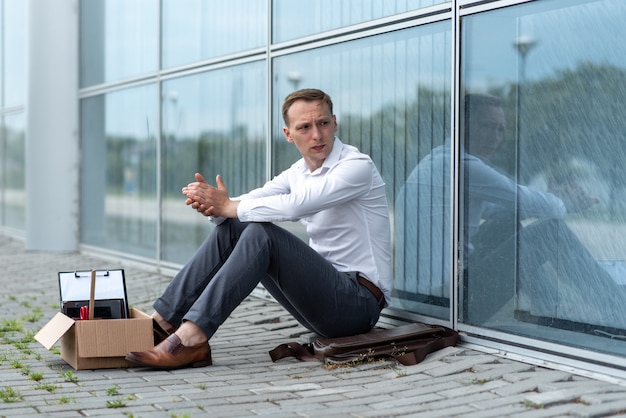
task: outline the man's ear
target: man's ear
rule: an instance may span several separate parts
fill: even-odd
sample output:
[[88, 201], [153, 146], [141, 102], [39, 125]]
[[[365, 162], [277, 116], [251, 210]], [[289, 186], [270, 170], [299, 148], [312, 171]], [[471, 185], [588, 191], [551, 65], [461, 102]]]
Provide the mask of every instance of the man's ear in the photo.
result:
[[283, 131], [287, 141], [289, 142], [293, 142], [293, 138], [292, 140], [290, 133], [289, 128], [285, 126], [284, 128], [283, 126]]

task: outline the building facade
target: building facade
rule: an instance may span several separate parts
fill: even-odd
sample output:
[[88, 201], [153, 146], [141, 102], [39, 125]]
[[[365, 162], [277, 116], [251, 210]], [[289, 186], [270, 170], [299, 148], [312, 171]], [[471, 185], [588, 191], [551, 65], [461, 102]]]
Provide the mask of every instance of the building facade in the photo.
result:
[[[228, 0], [60, 0], [56, 2], [0, 0], [0, 226], [4, 232], [25, 238], [27, 248], [54, 251], [95, 251], [133, 259], [166, 268], [177, 268], [196, 250], [212, 226], [184, 205], [180, 190], [199, 171], [209, 178], [220, 173], [233, 196], [260, 185], [299, 158], [296, 149], [284, 140], [280, 110], [282, 99], [295, 88], [322, 88], [333, 97], [341, 139], [371, 155], [386, 182], [394, 242], [394, 298], [385, 315], [448, 325], [462, 332], [467, 342], [521, 357], [616, 376], [626, 377], [626, 195], [624, 157], [626, 58], [624, 47], [626, 3], [621, 0]], [[298, 224], [283, 225], [306, 240]]]

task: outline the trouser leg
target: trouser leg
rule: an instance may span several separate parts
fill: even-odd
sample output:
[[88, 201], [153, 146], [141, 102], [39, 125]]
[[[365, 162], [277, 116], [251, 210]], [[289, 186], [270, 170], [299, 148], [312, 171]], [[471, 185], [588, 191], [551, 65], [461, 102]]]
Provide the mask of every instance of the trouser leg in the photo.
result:
[[230, 222], [226, 221], [213, 230], [191, 258], [170, 282], [163, 293], [154, 303], [155, 310], [166, 320], [175, 327], [180, 326], [184, 316], [202, 293], [212, 278], [228, 258], [237, 242], [241, 233], [247, 224], [237, 222]]
[[[622, 328], [626, 326], [626, 308], [624, 304], [626, 293], [597, 261], [577, 237], [562, 220], [546, 220], [530, 225], [522, 231], [520, 249], [520, 285], [531, 296], [530, 300], [535, 304], [536, 310], [544, 315], [550, 315], [563, 319]], [[546, 272], [546, 265], [553, 274], [546, 276], [537, 273], [542, 266]]]
[[175, 325], [184, 320], [194, 321], [210, 338], [231, 313], [250, 293], [259, 282], [300, 322], [310, 330], [325, 336], [345, 335], [366, 332], [374, 326], [380, 313], [378, 303], [373, 295], [357, 282], [353, 274], [337, 272], [334, 267], [302, 241], [285, 230], [270, 223], [242, 223], [236, 220], [229, 220], [217, 227], [190, 261], [174, 279], [162, 297], [155, 302], [155, 308], [166, 320]]

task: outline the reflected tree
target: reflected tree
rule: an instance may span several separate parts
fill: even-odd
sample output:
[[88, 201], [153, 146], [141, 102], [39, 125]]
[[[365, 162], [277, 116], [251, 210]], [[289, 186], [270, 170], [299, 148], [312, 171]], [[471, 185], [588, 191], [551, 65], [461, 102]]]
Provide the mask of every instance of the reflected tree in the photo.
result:
[[612, 66], [584, 63], [572, 70], [562, 71], [553, 77], [527, 84], [528, 93], [524, 99], [524, 149], [527, 154], [523, 156], [522, 181], [529, 182], [534, 176], [543, 175], [548, 185], [571, 181], [580, 181], [597, 194], [606, 190], [606, 196], [599, 196], [605, 198], [610, 217], [617, 216], [616, 210], [626, 207], [625, 173], [622, 167], [624, 156], [624, 137], [626, 130], [626, 108], [623, 104], [623, 98], [626, 94], [626, 70]]

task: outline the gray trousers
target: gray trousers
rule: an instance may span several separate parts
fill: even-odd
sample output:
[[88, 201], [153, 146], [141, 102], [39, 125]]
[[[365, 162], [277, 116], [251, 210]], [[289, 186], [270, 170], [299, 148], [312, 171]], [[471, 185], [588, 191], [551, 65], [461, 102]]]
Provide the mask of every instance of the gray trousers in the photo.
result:
[[199, 326], [210, 338], [238, 305], [261, 283], [268, 291], [298, 322], [311, 331], [325, 337], [345, 336], [368, 332], [377, 323], [380, 313], [379, 303], [371, 292], [357, 282], [356, 272], [339, 272], [326, 260], [300, 239], [282, 228], [271, 223], [244, 223], [234, 219], [228, 219], [213, 230], [191, 259], [172, 280], [162, 295], [154, 304], [155, 310], [172, 325], [177, 326], [188, 320]]

